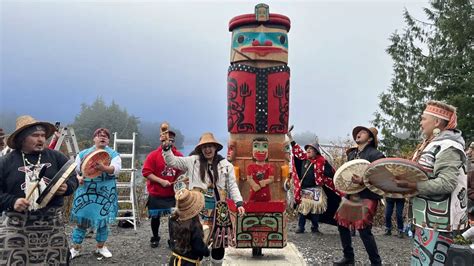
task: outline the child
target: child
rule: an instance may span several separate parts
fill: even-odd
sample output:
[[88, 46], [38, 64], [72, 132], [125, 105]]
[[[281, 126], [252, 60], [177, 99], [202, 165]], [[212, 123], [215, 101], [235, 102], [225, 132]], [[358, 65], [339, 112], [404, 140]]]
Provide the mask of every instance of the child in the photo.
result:
[[180, 265], [184, 266], [189, 265], [199, 265], [202, 258], [210, 255], [210, 252], [203, 240], [204, 236], [203, 228], [199, 219], [199, 212], [204, 208], [204, 199], [203, 194], [195, 191], [190, 191], [186, 189], [182, 189], [176, 193], [177, 209], [172, 215], [169, 222], [170, 243], [170, 247], [173, 252], [168, 265]]

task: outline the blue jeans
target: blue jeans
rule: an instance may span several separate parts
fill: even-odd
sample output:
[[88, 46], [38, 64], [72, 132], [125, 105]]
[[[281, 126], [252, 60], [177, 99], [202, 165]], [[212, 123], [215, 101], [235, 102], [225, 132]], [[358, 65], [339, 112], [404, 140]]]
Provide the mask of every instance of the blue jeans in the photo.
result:
[[404, 228], [403, 221], [403, 211], [404, 207], [405, 199], [386, 198], [387, 205], [385, 211], [385, 221], [386, 229], [388, 230], [392, 230], [392, 215], [394, 207], [395, 204], [396, 206], [396, 213], [397, 227], [399, 232], [403, 232]]
[[306, 219], [310, 219], [312, 223], [311, 231], [314, 232], [319, 230], [319, 225], [318, 223], [319, 219], [319, 215], [317, 214], [308, 213], [307, 215], [302, 215], [304, 214], [299, 213], [299, 216], [298, 225], [301, 230], [304, 231], [306, 222]]

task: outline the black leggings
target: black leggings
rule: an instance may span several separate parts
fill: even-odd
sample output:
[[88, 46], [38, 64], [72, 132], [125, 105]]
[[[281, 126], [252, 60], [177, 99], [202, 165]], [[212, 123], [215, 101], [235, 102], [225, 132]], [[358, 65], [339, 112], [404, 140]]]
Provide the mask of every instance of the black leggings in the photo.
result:
[[151, 218], [151, 227], [153, 235], [155, 238], [159, 237], [158, 232], [159, 232], [160, 220], [160, 216], [155, 217]]

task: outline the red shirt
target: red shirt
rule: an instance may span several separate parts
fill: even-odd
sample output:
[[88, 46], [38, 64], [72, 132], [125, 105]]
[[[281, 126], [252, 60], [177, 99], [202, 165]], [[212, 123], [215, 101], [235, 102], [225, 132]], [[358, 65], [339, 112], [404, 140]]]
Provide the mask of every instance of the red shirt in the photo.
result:
[[[162, 179], [164, 179], [170, 182], [174, 182], [181, 173], [180, 171], [174, 168], [167, 167], [162, 154], [162, 150], [161, 146], [160, 146], [146, 157], [142, 171], [142, 175], [146, 177], [152, 174]], [[147, 189], [149, 194], [153, 196], [162, 197], [173, 197], [175, 193], [174, 194], [173, 186], [165, 187], [162, 186], [158, 183], [147, 179]], [[172, 149], [173, 155], [181, 157], [183, 156], [174, 146]]]

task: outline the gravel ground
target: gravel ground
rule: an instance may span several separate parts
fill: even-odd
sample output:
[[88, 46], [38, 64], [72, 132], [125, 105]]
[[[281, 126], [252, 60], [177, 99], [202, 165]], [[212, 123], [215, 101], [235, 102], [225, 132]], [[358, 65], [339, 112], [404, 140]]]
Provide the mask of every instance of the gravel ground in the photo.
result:
[[[112, 264], [131, 265], [166, 264], [170, 253], [166, 243], [167, 239], [167, 219], [163, 218], [159, 233], [162, 237], [159, 248], [152, 249], [149, 244], [151, 232], [150, 225], [148, 220], [143, 220], [137, 231], [112, 226], [107, 245], [113, 256], [112, 258], [99, 260], [94, 254], [95, 246], [95, 238], [86, 238], [83, 244], [83, 249], [80, 256], [72, 260], [72, 265], [103, 265]], [[321, 224], [320, 230], [324, 234], [320, 236], [308, 232], [310, 225], [309, 220], [306, 226], [307, 233], [301, 234], [295, 234], [296, 226], [296, 221], [291, 221], [288, 225], [288, 241], [294, 243], [298, 248], [308, 265], [331, 265], [333, 260], [339, 258], [342, 254], [337, 227]], [[383, 236], [383, 228], [374, 228], [373, 232], [376, 238], [378, 248], [384, 264], [391, 265], [408, 265], [412, 246], [411, 239], [406, 237], [401, 240], [395, 236]], [[369, 264], [368, 256], [359, 237], [357, 236], [352, 238], [357, 262], [361, 265]], [[70, 236], [71, 228], [67, 226], [66, 231]]]

